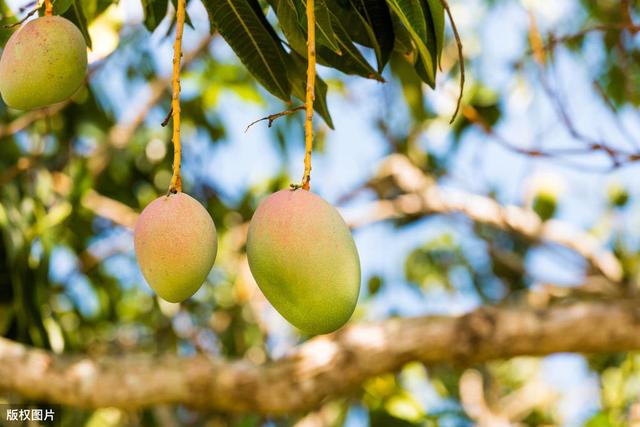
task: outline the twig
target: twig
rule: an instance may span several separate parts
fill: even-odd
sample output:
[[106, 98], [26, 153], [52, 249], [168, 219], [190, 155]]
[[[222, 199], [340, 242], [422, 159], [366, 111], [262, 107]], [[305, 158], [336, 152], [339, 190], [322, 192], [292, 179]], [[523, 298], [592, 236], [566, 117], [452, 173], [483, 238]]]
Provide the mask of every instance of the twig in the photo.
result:
[[174, 155], [173, 166], [173, 173], [169, 188], [168, 193], [174, 193], [182, 191], [182, 183], [180, 174], [181, 158], [180, 121], [181, 108], [180, 103], [180, 64], [182, 56], [182, 39], [186, 12], [185, 7], [186, 0], [178, 0], [176, 16], [176, 36], [174, 46], [173, 69], [172, 88], [173, 134]]
[[313, 105], [315, 97], [316, 61], [315, 32], [315, 24], [316, 26], [314, 0], [307, 0], [306, 8], [307, 16], [308, 43], [307, 55], [308, 61], [305, 106], [306, 111], [305, 132], [305, 147], [304, 170], [303, 176], [300, 187], [305, 190], [310, 190], [310, 185], [311, 161], [313, 141]]
[[249, 128], [258, 123], [262, 121], [268, 120], [268, 127], [271, 128], [274, 121], [281, 117], [286, 116], [298, 111], [306, 109], [304, 105], [302, 105], [294, 108], [277, 113], [261, 118], [250, 123], [245, 130], [245, 134], [249, 129]]
[[5, 29], [10, 29], [20, 25], [22, 24], [28, 19], [36, 13], [38, 12], [39, 8], [36, 2], [36, 7], [29, 12], [28, 14], [18, 21], [14, 23], [1, 26]]
[[455, 110], [449, 123], [453, 123], [456, 118], [460, 108], [463, 96], [464, 91], [465, 79], [465, 69], [463, 53], [463, 46], [461, 40], [455, 21], [453, 17], [449, 6], [447, 0], [440, 0], [441, 3], [447, 14], [450, 21], [456, 42], [457, 47], [460, 71], [460, 92], [457, 101]]
[[52, 16], [53, 14], [53, 5], [51, 0], [45, 0], [45, 16]]
[[171, 107], [161, 124], [162, 127], [166, 127], [171, 119], [173, 115], [173, 108]]

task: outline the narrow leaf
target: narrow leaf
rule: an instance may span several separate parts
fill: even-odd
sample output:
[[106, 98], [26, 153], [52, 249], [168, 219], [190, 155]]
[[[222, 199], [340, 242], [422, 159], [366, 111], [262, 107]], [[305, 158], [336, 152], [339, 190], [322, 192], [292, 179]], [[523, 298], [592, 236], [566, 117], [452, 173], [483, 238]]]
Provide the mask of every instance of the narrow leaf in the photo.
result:
[[256, 79], [271, 93], [281, 99], [286, 101], [290, 99], [291, 88], [284, 59], [286, 54], [279, 41], [275, 40], [270, 31], [265, 25], [266, 19], [261, 19], [247, 0], [202, 0], [217, 29], [242, 62]]
[[155, 30], [167, 14], [168, 10], [168, 0], [142, 0], [142, 4], [144, 16], [144, 24], [147, 29], [151, 32]]
[[87, 47], [92, 48], [92, 43], [90, 35], [89, 36], [87, 21], [83, 11], [82, 4], [82, 0], [73, 0], [73, 7], [68, 11], [72, 14], [71, 20], [78, 26], [86, 41]]
[[431, 17], [432, 27], [434, 32], [436, 44], [436, 50], [437, 62], [440, 63], [440, 61], [444, 44], [445, 16], [445, 11], [441, 0], [428, 0], [428, 7]]
[[421, 0], [386, 0], [390, 7], [406, 28], [411, 36], [413, 42], [416, 46], [419, 54], [418, 59], [421, 64], [415, 68], [420, 70], [419, 73], [425, 82], [431, 85], [435, 85], [435, 70], [432, 51], [431, 53], [427, 46], [429, 33], [426, 22], [424, 10], [421, 4]]
[[326, 48], [322, 47], [318, 47], [318, 62], [324, 65], [327, 65], [337, 69], [347, 74], [353, 74], [368, 78], [384, 81], [381, 75], [371, 65], [357, 48], [351, 41], [349, 35], [339, 19], [332, 15], [332, 23], [342, 55], [338, 55]]
[[280, 27], [286, 38], [291, 49], [301, 55], [306, 56], [306, 36], [300, 24], [297, 10], [292, 0], [273, 0], [272, 4], [274, 8]]
[[395, 37], [390, 12], [385, 0], [351, 0], [358, 15], [362, 20], [375, 51], [378, 65], [378, 71], [382, 72], [393, 50]]

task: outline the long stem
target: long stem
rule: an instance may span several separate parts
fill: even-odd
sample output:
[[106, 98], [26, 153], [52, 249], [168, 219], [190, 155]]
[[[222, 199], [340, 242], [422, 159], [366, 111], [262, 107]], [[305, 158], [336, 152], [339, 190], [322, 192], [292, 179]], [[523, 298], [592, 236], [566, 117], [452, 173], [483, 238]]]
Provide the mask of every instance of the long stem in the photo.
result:
[[315, 27], [315, 9], [314, 0], [307, 0], [306, 9], [307, 17], [308, 39], [308, 50], [307, 52], [308, 62], [305, 108], [306, 110], [305, 133], [305, 147], [304, 170], [301, 186], [305, 191], [310, 189], [311, 158], [313, 143], [313, 103], [315, 98], [314, 87], [315, 89], [316, 69]]
[[53, 14], [53, 7], [52, 0], [45, 0], [45, 16], [52, 16]]
[[186, 0], [178, 0], [177, 4], [176, 19], [176, 36], [174, 46], [172, 89], [173, 130], [173, 135], [172, 139], [174, 148], [173, 173], [169, 189], [169, 193], [176, 193], [182, 191], [182, 182], [180, 173], [181, 161], [180, 121], [180, 115], [181, 111], [180, 102], [180, 66], [182, 55], [182, 41], [185, 17], [186, 13], [185, 9], [186, 5]]

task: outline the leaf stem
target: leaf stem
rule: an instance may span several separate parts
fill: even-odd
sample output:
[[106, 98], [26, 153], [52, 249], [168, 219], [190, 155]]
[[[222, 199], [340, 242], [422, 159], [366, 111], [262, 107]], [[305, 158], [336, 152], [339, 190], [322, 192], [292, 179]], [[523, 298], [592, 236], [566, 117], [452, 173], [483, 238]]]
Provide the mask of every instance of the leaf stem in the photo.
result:
[[169, 188], [169, 193], [176, 193], [182, 191], [182, 182], [180, 173], [181, 163], [180, 119], [181, 112], [180, 101], [180, 64], [182, 56], [182, 41], [186, 11], [186, 0], [177, 0], [176, 23], [176, 35], [174, 45], [173, 67], [172, 86], [172, 101], [171, 108], [173, 112], [173, 135], [172, 139], [174, 148], [173, 173]]
[[457, 116], [460, 109], [464, 91], [465, 79], [465, 68], [463, 52], [463, 47], [459, 33], [454, 19], [447, 0], [440, 0], [442, 5], [445, 10], [451, 24], [457, 46], [457, 50], [460, 70], [460, 89], [459, 95], [457, 99], [456, 106], [455, 110], [451, 118], [449, 124], [453, 123]]
[[310, 190], [310, 185], [311, 161], [313, 142], [313, 104], [315, 97], [314, 91], [316, 76], [316, 57], [315, 34], [315, 24], [316, 26], [314, 0], [307, 0], [306, 9], [307, 16], [308, 46], [307, 55], [308, 63], [305, 108], [306, 112], [305, 129], [305, 146], [304, 173], [300, 187], [305, 190]]
[[53, 14], [53, 7], [52, 0], [45, 0], [45, 16], [52, 16]]

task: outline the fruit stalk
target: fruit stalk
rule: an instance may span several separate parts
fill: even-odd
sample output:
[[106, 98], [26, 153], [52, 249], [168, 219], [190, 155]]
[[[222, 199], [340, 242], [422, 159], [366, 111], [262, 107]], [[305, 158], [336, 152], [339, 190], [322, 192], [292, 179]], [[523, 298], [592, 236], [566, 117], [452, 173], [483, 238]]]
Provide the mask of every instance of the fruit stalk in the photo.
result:
[[53, 7], [52, 0], [45, 0], [45, 16], [52, 16], [53, 14]]
[[169, 193], [176, 193], [182, 191], [182, 183], [180, 173], [181, 159], [180, 122], [181, 107], [180, 106], [180, 67], [182, 55], [182, 41], [185, 17], [186, 13], [185, 9], [186, 5], [186, 0], [177, 0], [176, 23], [176, 36], [174, 44], [173, 70], [172, 83], [172, 99], [173, 121], [173, 135], [172, 139], [174, 148], [173, 173], [169, 189]]
[[306, 111], [305, 132], [305, 147], [304, 170], [301, 186], [304, 190], [310, 190], [311, 159], [313, 142], [313, 105], [315, 97], [314, 91], [316, 75], [316, 58], [315, 35], [315, 9], [314, 0], [307, 0], [306, 8], [307, 18], [308, 40], [308, 48], [307, 55], [308, 61], [307, 78], [305, 107]]

